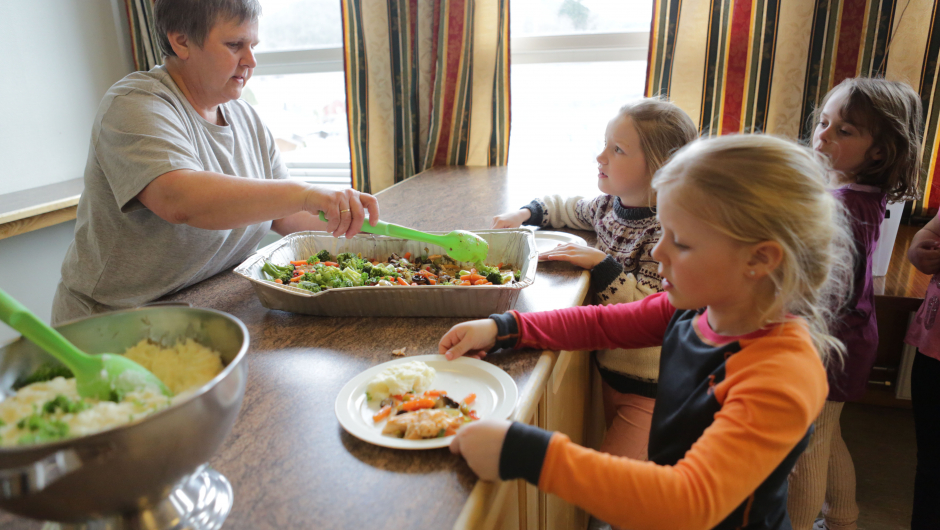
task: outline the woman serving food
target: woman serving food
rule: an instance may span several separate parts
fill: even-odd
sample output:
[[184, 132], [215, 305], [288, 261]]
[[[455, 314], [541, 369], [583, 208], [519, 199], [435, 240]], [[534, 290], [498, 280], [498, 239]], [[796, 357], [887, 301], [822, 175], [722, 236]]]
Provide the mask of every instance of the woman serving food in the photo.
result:
[[[155, 22], [165, 63], [147, 72], [134, 72], [112, 86], [103, 98], [94, 123], [84, 177], [85, 188], [78, 206], [75, 237], [67, 252], [53, 306], [53, 324], [109, 310], [138, 306], [196, 283], [245, 260], [269, 229], [284, 235], [301, 230], [327, 230], [337, 237], [358, 234], [367, 210], [372, 224], [379, 220], [378, 202], [373, 196], [350, 189], [335, 191], [290, 180], [271, 133], [250, 105], [238, 99], [256, 64], [253, 48], [258, 42], [258, 20], [261, 10], [257, 0], [155, 0]], [[329, 223], [316, 219], [317, 212], [324, 211]]]

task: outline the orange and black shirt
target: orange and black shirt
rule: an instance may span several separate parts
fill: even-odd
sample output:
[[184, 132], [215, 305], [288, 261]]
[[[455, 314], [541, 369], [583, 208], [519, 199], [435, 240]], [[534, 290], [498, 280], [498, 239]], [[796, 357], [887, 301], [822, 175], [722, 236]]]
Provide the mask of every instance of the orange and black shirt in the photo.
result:
[[648, 463], [598, 452], [573, 444], [567, 436], [514, 422], [509, 430], [500, 455], [500, 475], [503, 480], [523, 478], [613, 524], [632, 529], [791, 529], [786, 511], [787, 476], [806, 445], [813, 421], [821, 410], [827, 394], [826, 373], [803, 320], [795, 318], [746, 335], [732, 337], [716, 334], [708, 325], [707, 310], [676, 310], [663, 292], [629, 304], [578, 307], [549, 312], [522, 314], [515, 312], [492, 316], [500, 329], [498, 346], [562, 350], [629, 349], [662, 345], [659, 386], [652, 420]]

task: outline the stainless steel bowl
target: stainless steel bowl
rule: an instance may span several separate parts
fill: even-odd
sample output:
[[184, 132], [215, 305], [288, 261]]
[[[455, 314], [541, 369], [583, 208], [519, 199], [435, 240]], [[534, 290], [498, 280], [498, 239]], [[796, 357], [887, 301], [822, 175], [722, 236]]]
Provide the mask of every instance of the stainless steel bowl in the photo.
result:
[[[225, 369], [184, 401], [141, 420], [96, 434], [46, 444], [0, 449], [0, 509], [31, 518], [74, 524], [106, 519], [134, 520], [142, 512], [152, 512], [144, 519], [151, 519], [169, 504], [183, 510], [190, 501], [179, 498], [181, 489], [198, 481], [202, 493], [219, 501], [208, 509], [228, 513], [231, 494], [229, 486], [228, 501], [212, 497], [226, 492], [211, 491], [220, 480], [227, 486], [225, 479], [204, 466], [230, 432], [242, 403], [247, 377], [246, 353], [250, 344], [247, 329], [239, 319], [219, 311], [178, 306], [154, 306], [99, 315], [61, 325], [56, 329], [85, 352], [122, 352], [146, 338], [168, 347], [188, 337], [220, 352]], [[34, 372], [39, 366], [56, 361], [28, 340], [20, 339], [0, 348], [0, 395], [9, 396], [16, 380]], [[109, 528], [139, 526], [131, 524], [108, 524]]]

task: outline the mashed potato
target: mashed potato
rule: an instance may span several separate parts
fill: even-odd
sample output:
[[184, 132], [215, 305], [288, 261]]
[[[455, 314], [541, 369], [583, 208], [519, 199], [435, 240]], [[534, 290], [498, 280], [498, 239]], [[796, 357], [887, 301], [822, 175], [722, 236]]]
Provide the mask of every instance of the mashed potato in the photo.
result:
[[418, 361], [411, 361], [391, 366], [378, 374], [368, 384], [366, 391], [369, 400], [382, 400], [389, 396], [411, 392], [419, 393], [429, 389], [433, 380], [436, 375], [436, 371], [425, 363]]
[[185, 398], [188, 390], [199, 388], [220, 373], [223, 367], [219, 354], [191, 339], [167, 349], [144, 340], [127, 350], [125, 355], [154, 373], [175, 395], [170, 399], [151, 386], [126, 394], [119, 403], [94, 399], [84, 399], [79, 396], [74, 378], [57, 377], [52, 380], [34, 383], [21, 388], [13, 395], [0, 402], [0, 447], [23, 445], [91, 434], [134, 421], [167, 407]]

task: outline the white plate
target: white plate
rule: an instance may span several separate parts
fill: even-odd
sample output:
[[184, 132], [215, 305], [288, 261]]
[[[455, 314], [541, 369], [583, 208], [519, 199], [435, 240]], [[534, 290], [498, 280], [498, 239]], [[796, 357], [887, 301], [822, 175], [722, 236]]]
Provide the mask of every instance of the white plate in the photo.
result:
[[372, 417], [380, 408], [377, 400], [370, 403], [366, 400], [365, 391], [373, 377], [390, 366], [413, 361], [422, 361], [437, 371], [430, 389], [446, 391], [449, 397], [459, 401], [471, 393], [476, 393], [476, 400], [472, 406], [481, 419], [507, 419], [515, 407], [518, 391], [513, 379], [502, 369], [488, 362], [464, 357], [449, 362], [443, 355], [423, 355], [397, 359], [373, 367], [358, 374], [341, 389], [335, 403], [335, 413], [341, 425], [352, 435], [366, 442], [385, 447], [403, 449], [425, 449], [445, 447], [450, 444], [452, 436], [423, 440], [406, 440], [380, 434], [387, 420], [373, 422]]
[[537, 248], [539, 253], [543, 253], [552, 249], [562, 244], [571, 243], [583, 245], [587, 245], [586, 241], [581, 237], [571, 234], [563, 232], [537, 230], [534, 234], [535, 236]]

